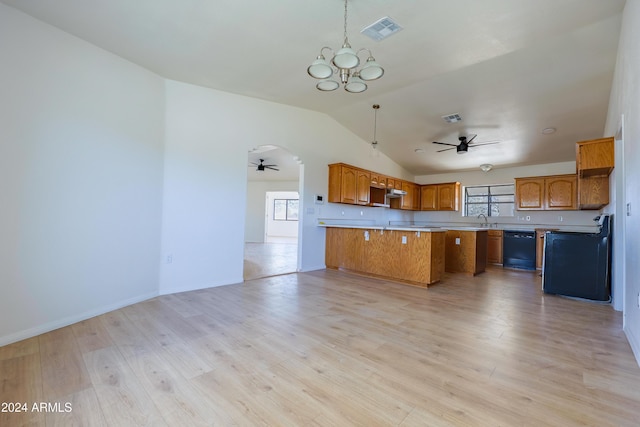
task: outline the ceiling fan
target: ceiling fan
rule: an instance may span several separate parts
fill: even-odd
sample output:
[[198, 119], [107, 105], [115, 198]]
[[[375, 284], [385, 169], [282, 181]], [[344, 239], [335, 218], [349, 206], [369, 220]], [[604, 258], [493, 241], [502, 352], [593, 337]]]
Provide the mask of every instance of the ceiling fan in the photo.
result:
[[267, 169], [275, 170], [276, 171], [280, 171], [274, 166], [278, 166], [275, 164], [264, 164], [265, 159], [259, 159], [260, 163], [250, 162], [252, 163], [248, 166], [256, 166], [256, 171], [264, 171]]
[[460, 142], [459, 144], [445, 143], [441, 142], [433, 141], [434, 144], [447, 145], [452, 146], [452, 148], [448, 148], [436, 151], [441, 152], [456, 149], [457, 154], [463, 154], [468, 152], [469, 147], [476, 147], [486, 145], [496, 144], [501, 141], [490, 141], [478, 143], [473, 143], [473, 140], [477, 137], [477, 133], [471, 137], [468, 141], [466, 136], [461, 136], [458, 138]]

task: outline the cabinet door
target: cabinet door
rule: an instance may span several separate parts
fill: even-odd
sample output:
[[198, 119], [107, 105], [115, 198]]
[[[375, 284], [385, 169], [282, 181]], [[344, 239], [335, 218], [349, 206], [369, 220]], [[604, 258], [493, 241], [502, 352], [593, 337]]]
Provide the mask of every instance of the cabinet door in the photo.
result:
[[544, 178], [515, 178], [516, 188], [516, 210], [544, 210], [545, 186], [545, 182]]
[[357, 170], [356, 173], [357, 178], [356, 187], [356, 193], [357, 197], [356, 204], [365, 205], [369, 203], [370, 185], [370, 172], [362, 170]]
[[542, 269], [543, 260], [544, 246], [545, 230], [536, 230], [536, 269]]
[[412, 185], [408, 182], [402, 182], [402, 190], [406, 192], [407, 194], [403, 196], [402, 195], [401, 209], [404, 209], [409, 210], [413, 209], [413, 200], [414, 196], [413, 194], [414, 190]]
[[573, 210], [577, 209], [577, 179], [575, 175], [568, 175], [545, 179], [546, 209], [551, 210]]
[[503, 238], [502, 231], [496, 230], [489, 230], [487, 240], [488, 238], [487, 247], [487, 262], [494, 264], [503, 264]]
[[357, 188], [357, 180], [358, 178], [356, 170], [348, 167], [342, 166], [341, 187], [341, 203], [356, 204], [358, 199]]
[[393, 178], [387, 177], [386, 178], [386, 187], [391, 189], [395, 188], [395, 180]]
[[609, 137], [600, 139], [578, 142], [576, 145], [576, 157], [578, 173], [581, 177], [592, 176], [608, 176], [614, 168], [614, 137]]
[[457, 211], [459, 207], [459, 183], [449, 183], [445, 184], [438, 184], [438, 194], [437, 198], [438, 202], [438, 210], [451, 211]]
[[579, 209], [591, 209], [596, 210], [601, 208], [609, 203], [609, 176], [589, 176], [591, 177], [578, 178], [578, 205]]
[[437, 200], [438, 190], [437, 185], [423, 185], [420, 190], [421, 194], [421, 203], [420, 210], [429, 211], [436, 210], [438, 205]]

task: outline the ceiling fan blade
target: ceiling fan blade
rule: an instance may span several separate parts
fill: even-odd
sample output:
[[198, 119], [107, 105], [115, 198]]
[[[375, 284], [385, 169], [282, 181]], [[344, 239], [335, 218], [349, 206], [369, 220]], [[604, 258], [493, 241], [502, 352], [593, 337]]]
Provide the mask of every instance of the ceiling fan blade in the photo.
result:
[[475, 147], [479, 146], [488, 145], [497, 144], [501, 142], [499, 141], [495, 141], [493, 142], [486, 142], [478, 143], [471, 145], [471, 147]]
[[457, 147], [458, 144], [445, 143], [434, 141], [433, 142], [434, 144], [447, 145], [455, 147]]
[[267, 169], [276, 170], [274, 171], [278, 171], [280, 170], [274, 167], [271, 167], [276, 165], [265, 165], [264, 167]]
[[469, 144], [477, 137], [477, 134], [474, 134], [473, 137], [472, 137], [469, 139], [467, 139], [466, 143]]
[[[457, 148], [457, 146], [453, 146], [455, 147], [445, 149], [439, 150], [436, 152], [440, 152], [452, 150]], [[451, 144], [447, 144], [445, 145], [449, 145]]]

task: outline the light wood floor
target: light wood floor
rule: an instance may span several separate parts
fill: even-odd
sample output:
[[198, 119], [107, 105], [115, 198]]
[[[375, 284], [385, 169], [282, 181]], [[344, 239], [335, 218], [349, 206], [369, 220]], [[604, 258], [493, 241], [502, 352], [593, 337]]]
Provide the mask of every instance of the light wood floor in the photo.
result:
[[263, 243], [245, 243], [244, 258], [244, 267], [243, 276], [244, 280], [250, 280], [283, 274], [292, 273], [297, 271], [297, 240], [287, 239], [274, 240], [274, 241]]
[[607, 306], [541, 294], [538, 274], [497, 268], [475, 277], [447, 274], [443, 282], [427, 290], [330, 271], [285, 275], [210, 289], [160, 297], [17, 343], [0, 348], [0, 402], [52, 403], [70, 404], [70, 413], [0, 413], [0, 426], [201, 426], [260, 425], [299, 426], [640, 426], [640, 370], [621, 330], [621, 315]]

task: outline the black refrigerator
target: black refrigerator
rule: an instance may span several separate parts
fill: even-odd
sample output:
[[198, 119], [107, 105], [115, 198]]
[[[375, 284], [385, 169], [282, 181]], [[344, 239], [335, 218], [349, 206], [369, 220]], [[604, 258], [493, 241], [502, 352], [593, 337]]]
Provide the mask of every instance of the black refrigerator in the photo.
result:
[[597, 301], [611, 301], [611, 254], [612, 248], [611, 215], [603, 215], [595, 219], [599, 225], [599, 231], [594, 233], [585, 233], [550, 231], [545, 234], [543, 272], [543, 292], [548, 293]]

